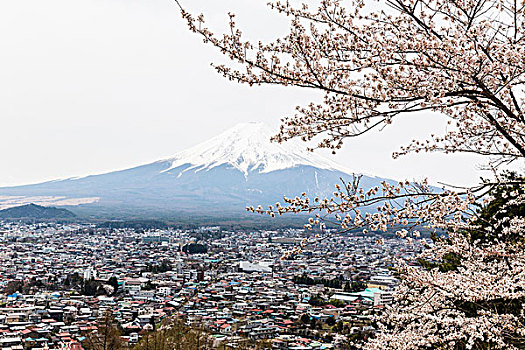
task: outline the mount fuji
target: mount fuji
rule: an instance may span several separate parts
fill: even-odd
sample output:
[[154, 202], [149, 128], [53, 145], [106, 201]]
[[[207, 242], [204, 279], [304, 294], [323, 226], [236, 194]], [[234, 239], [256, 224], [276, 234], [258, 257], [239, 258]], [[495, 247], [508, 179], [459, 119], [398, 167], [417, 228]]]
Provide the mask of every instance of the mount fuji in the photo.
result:
[[[177, 217], [183, 215], [197, 215], [220, 216], [244, 213], [247, 205], [267, 205], [282, 201], [283, 195], [294, 197], [304, 192], [314, 196], [330, 195], [341, 178], [351, 180], [353, 172], [322, 156], [307, 151], [303, 142], [291, 140], [283, 144], [269, 142], [275, 131], [260, 123], [242, 123], [207, 141], [176, 154], [171, 158], [124, 170], [98, 175], [54, 181], [31, 185], [0, 188], [0, 209], [30, 203], [66, 207], [79, 215], [109, 218], [130, 217]], [[365, 188], [377, 185], [385, 179], [363, 175], [361, 183]]]

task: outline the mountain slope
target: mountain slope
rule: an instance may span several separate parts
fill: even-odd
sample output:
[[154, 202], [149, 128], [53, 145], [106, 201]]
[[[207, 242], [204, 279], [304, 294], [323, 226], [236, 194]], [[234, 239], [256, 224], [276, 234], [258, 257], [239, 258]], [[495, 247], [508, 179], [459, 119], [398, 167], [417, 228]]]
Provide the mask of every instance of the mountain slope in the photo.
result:
[[[281, 145], [269, 142], [274, 131], [259, 123], [245, 123], [237, 126], [201, 144], [176, 154], [172, 158], [133, 168], [104, 174], [18, 187], [0, 188], [0, 197], [19, 198], [43, 198], [52, 203], [52, 197], [60, 203], [74, 202], [89, 203], [78, 205], [74, 212], [110, 217], [135, 215], [142, 216], [172, 216], [176, 214], [226, 215], [243, 213], [246, 205], [269, 205], [282, 200], [283, 195], [290, 196], [300, 195], [303, 191], [311, 195], [330, 195], [341, 178], [351, 180], [350, 171], [328, 159], [306, 151], [304, 144], [296, 141]], [[362, 182], [365, 187], [375, 186], [384, 180], [376, 177], [363, 176]]]

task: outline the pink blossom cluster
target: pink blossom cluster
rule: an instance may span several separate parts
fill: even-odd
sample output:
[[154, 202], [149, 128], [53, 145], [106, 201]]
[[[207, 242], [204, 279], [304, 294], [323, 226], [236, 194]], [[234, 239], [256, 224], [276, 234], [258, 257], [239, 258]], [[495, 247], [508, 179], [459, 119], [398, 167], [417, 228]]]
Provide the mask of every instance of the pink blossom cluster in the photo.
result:
[[[339, 225], [342, 232], [359, 228], [365, 232], [394, 230], [401, 239], [421, 241], [427, 248], [420, 257], [421, 266], [399, 265], [402, 282], [396, 294], [396, 304], [377, 319], [380, 332], [363, 347], [369, 349], [509, 349], [525, 347], [524, 305], [525, 295], [525, 258], [524, 249], [525, 215], [520, 215], [521, 205], [525, 208], [524, 181], [519, 176], [511, 179], [498, 176], [499, 167], [525, 159], [525, 2], [516, 0], [390, 0], [385, 3], [359, 0], [320, 0], [317, 7], [294, 6], [287, 2], [269, 3], [270, 8], [290, 18], [290, 33], [269, 43], [246, 41], [230, 13], [230, 32], [219, 36], [206, 27], [203, 15], [195, 17], [180, 7], [190, 28], [232, 60], [240, 70], [223, 64], [214, 67], [228, 79], [252, 85], [267, 84], [316, 89], [324, 94], [321, 101], [297, 108], [297, 115], [283, 119], [280, 131], [273, 139], [279, 143], [295, 137], [313, 143], [309, 149], [328, 148], [335, 152], [347, 138], [357, 137], [371, 130], [386, 128], [398, 118], [411, 113], [423, 119], [430, 113], [439, 114], [450, 124], [444, 135], [433, 134], [426, 140], [415, 140], [392, 154], [396, 157], [412, 152], [472, 153], [485, 157], [487, 166], [494, 170], [494, 178], [472, 187], [436, 190], [424, 182], [384, 183], [368, 190], [359, 186], [359, 176], [352, 182], [339, 184], [329, 198], [310, 197], [305, 193], [268, 207], [247, 207], [248, 211], [275, 216], [287, 213], [312, 213], [306, 228], [323, 230], [327, 224]], [[432, 242], [422, 240], [418, 229], [425, 226], [446, 231], [447, 235]], [[304, 241], [289, 254], [326, 237], [322, 235]], [[503, 194], [503, 202], [493, 196], [500, 188], [520, 188]], [[484, 217], [482, 208], [492, 208], [492, 217]], [[450, 267], [443, 268], [452, 257], [456, 259]]]

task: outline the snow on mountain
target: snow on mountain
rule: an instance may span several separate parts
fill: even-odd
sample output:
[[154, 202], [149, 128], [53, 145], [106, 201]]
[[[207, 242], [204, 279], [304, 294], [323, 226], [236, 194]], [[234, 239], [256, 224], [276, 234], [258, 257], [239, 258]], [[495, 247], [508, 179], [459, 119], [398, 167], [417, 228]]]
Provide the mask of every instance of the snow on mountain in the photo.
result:
[[[35, 202], [36, 198], [61, 200], [51, 204], [67, 206], [71, 203], [77, 203], [73, 210], [76, 214], [100, 217], [172, 217], [177, 215], [192, 218], [196, 215], [215, 216], [244, 213], [247, 205], [267, 205], [282, 202], [283, 196], [292, 197], [305, 192], [312, 196], [330, 196], [341, 178], [351, 182], [353, 172], [316, 153], [308, 152], [303, 142], [293, 140], [280, 144], [269, 141], [277, 132], [260, 123], [242, 123], [207, 141], [176, 154], [171, 158], [127, 169], [102, 174], [23, 186], [0, 188], [0, 207], [15, 201], [20, 205]], [[366, 175], [361, 178], [361, 183], [364, 188], [376, 187], [383, 179]]]
[[329, 159], [308, 151], [304, 143], [296, 140], [290, 140], [283, 144], [269, 141], [277, 132], [260, 122], [240, 123], [228, 130], [202, 143], [178, 153], [172, 158], [165, 160], [172, 163], [169, 170], [185, 165], [190, 164], [184, 171], [193, 170], [197, 171], [208, 170], [221, 165], [229, 165], [240, 171], [246, 176], [252, 172], [264, 173], [291, 168], [301, 165], [305, 165], [328, 170], [336, 170], [346, 173], [353, 173]]

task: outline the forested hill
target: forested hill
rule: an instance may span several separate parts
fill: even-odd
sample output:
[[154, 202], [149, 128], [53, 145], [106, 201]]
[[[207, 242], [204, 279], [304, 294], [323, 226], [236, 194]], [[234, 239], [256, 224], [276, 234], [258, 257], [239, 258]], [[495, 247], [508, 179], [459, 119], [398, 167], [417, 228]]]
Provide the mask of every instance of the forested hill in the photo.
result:
[[31, 203], [26, 205], [0, 210], [0, 218], [5, 219], [20, 219], [24, 218], [45, 219], [57, 219], [72, 218], [76, 216], [74, 213], [68, 210], [54, 207], [47, 207], [34, 204]]

